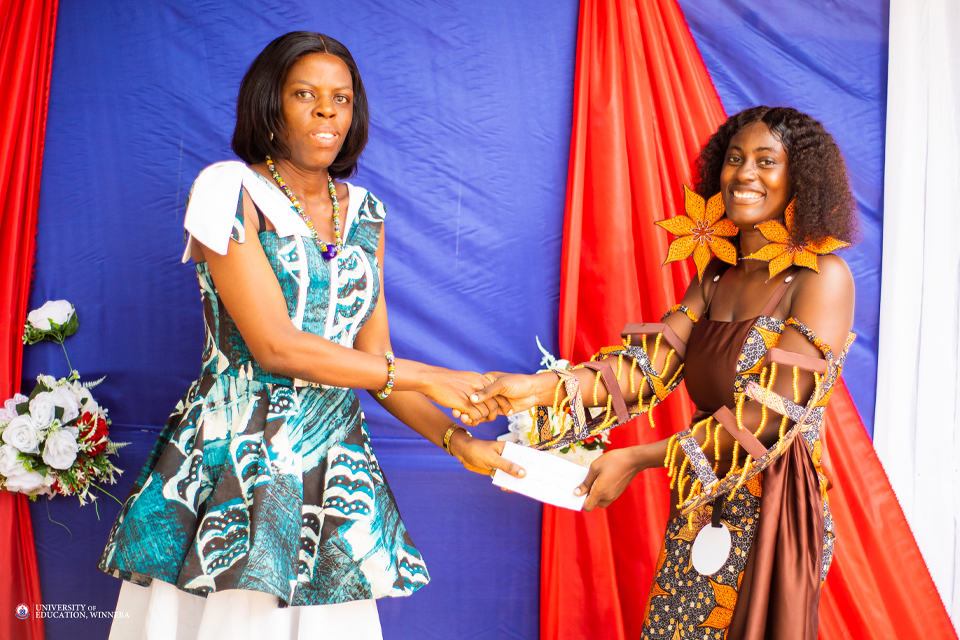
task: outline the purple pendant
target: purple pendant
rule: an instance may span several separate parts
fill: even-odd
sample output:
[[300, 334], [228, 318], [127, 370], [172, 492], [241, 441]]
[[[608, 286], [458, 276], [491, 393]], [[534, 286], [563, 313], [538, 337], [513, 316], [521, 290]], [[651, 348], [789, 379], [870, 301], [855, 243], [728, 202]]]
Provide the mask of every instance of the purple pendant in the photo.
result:
[[324, 260], [329, 261], [338, 255], [338, 250], [336, 246], [331, 244], [327, 244], [325, 248], [321, 253]]

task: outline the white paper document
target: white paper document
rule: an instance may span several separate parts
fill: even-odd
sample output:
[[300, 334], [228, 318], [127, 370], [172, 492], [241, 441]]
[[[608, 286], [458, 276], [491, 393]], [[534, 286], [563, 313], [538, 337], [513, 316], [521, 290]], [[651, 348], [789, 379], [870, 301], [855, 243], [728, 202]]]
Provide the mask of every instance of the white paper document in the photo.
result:
[[587, 468], [547, 453], [506, 441], [502, 457], [518, 464], [525, 470], [526, 474], [523, 478], [516, 478], [499, 469], [493, 475], [493, 484], [549, 504], [578, 511], [582, 509], [586, 496], [575, 496], [573, 491], [585, 478], [588, 472]]

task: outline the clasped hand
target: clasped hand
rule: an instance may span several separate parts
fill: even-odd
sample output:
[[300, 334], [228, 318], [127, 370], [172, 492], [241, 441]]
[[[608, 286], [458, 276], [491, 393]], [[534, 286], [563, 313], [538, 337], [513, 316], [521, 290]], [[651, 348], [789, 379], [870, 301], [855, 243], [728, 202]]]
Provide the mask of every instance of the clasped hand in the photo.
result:
[[[454, 408], [453, 414], [468, 425], [491, 420], [500, 414], [508, 415], [547, 403], [552, 404], [553, 398], [546, 398], [552, 391], [551, 387], [556, 380], [537, 375], [506, 374], [492, 371], [482, 376], [490, 382], [483, 389], [470, 393], [471, 411], [461, 411]], [[606, 507], [622, 494], [636, 474], [652, 465], [647, 459], [647, 447], [639, 446], [608, 451], [593, 461], [586, 478], [575, 490], [575, 495], [587, 495], [582, 509], [589, 511], [596, 507]]]
[[509, 374], [498, 372], [489, 372], [483, 375], [487, 383], [485, 387], [472, 393], [469, 398], [472, 405], [465, 411], [454, 408], [453, 415], [468, 425], [489, 421], [500, 415], [508, 416], [520, 411], [525, 411], [541, 403], [539, 396], [543, 393], [542, 377], [535, 375]]

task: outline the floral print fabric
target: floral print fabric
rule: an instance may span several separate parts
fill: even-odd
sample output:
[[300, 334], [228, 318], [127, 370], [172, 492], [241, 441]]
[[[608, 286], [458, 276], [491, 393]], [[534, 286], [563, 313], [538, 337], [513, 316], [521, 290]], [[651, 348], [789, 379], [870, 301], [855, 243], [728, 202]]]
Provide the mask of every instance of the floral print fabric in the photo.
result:
[[[373, 450], [357, 396], [352, 390], [293, 380], [260, 369], [220, 299], [205, 263], [195, 265], [203, 301], [206, 338], [201, 377], [191, 385], [170, 417], [121, 510], [99, 564], [101, 570], [145, 586], [156, 578], [198, 595], [229, 589], [251, 589], [276, 595], [282, 603], [299, 606], [408, 595], [429, 582], [429, 574], [402, 521], [394, 499]], [[334, 261], [324, 261], [311, 238], [298, 235], [280, 237], [274, 232], [260, 233], [259, 239], [283, 291], [291, 320], [304, 330], [352, 347], [355, 333], [371, 315], [379, 296], [379, 267], [376, 254], [385, 208], [369, 192], [350, 186], [351, 212], [344, 251]], [[232, 241], [243, 242], [242, 224], [231, 229]], [[267, 211], [268, 218], [290, 212]]]

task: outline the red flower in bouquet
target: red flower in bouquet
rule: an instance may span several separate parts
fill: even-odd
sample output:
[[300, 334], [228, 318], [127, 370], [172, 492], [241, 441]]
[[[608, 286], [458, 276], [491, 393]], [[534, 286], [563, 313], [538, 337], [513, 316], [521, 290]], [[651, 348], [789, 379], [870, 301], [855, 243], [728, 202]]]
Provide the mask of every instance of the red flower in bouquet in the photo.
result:
[[106, 421], [100, 413], [95, 414], [87, 412], [82, 415], [77, 425], [79, 429], [79, 440], [91, 446], [86, 453], [92, 457], [96, 456], [104, 451], [108, 444], [107, 436], [109, 432], [109, 428]]

